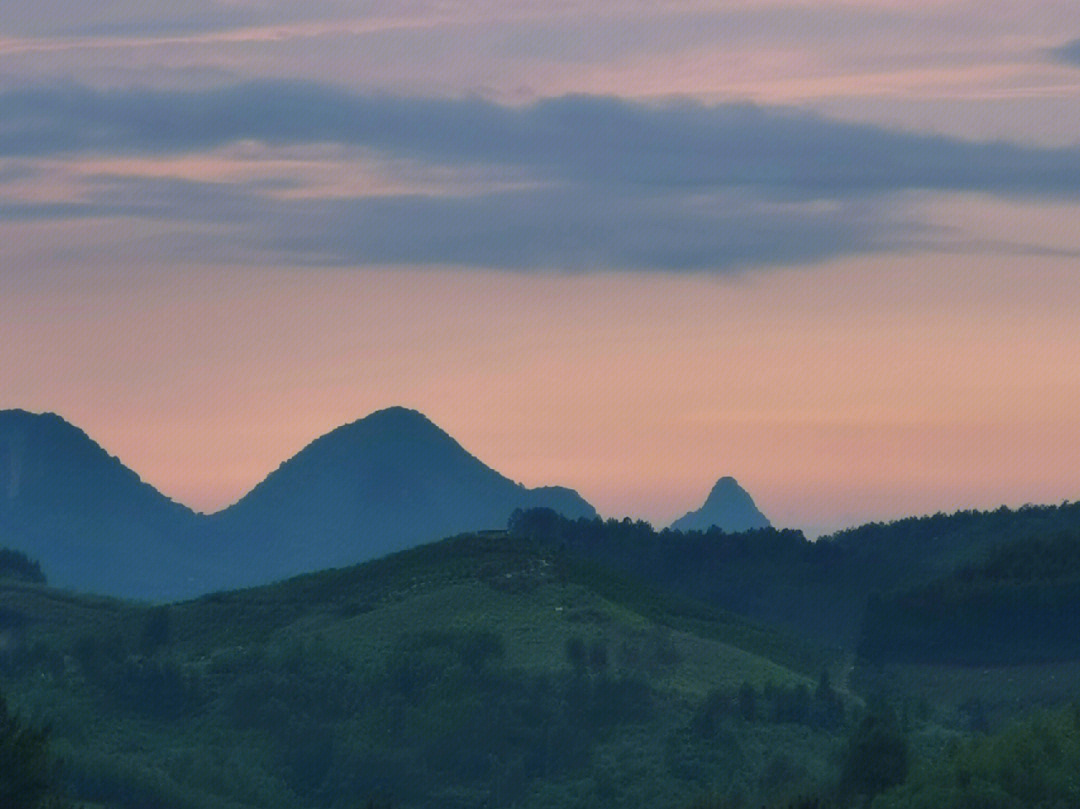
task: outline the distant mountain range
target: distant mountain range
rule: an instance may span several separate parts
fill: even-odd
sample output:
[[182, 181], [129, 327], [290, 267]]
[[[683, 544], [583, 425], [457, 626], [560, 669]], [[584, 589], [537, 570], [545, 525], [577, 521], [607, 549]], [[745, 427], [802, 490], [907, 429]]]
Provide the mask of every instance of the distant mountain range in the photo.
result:
[[165, 497], [73, 425], [53, 414], [34, 414], [18, 410], [0, 411], [0, 546], [26, 551], [39, 561], [53, 585], [120, 596], [153, 599], [176, 599], [210, 591], [270, 581], [302, 572], [359, 562], [456, 533], [504, 527], [514, 508], [548, 507], [570, 518], [597, 516], [593, 507], [574, 491], [559, 487], [528, 489], [483, 464], [419, 412], [392, 407], [323, 435], [283, 465], [234, 505], [213, 515], [202, 515]]
[[772, 527], [770, 521], [759, 511], [750, 495], [731, 477], [722, 477], [714, 486], [702, 507], [683, 516], [671, 525], [671, 529], [679, 531], [707, 530], [711, 527], [715, 526], [727, 532], [740, 532]]

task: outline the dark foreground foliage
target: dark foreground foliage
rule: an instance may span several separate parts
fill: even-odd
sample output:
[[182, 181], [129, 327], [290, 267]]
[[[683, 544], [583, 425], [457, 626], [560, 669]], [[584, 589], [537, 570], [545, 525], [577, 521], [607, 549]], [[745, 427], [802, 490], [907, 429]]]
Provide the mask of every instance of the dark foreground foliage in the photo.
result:
[[873, 809], [1051, 809], [1080, 806], [1080, 709], [1076, 705], [1049, 713], [1041, 712], [996, 734], [971, 738], [956, 744], [943, 760], [930, 763], [901, 786], [882, 794], [873, 804]]
[[55, 790], [55, 767], [47, 747], [48, 735], [46, 731], [27, 725], [9, 711], [6, 700], [0, 694], [0, 807], [7, 809], [63, 809], [66, 805]]

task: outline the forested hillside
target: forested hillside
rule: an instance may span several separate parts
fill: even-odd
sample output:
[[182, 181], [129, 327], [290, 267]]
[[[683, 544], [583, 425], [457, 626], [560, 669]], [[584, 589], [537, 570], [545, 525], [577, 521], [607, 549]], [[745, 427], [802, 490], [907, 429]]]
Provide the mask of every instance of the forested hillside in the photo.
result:
[[355, 567], [313, 574], [276, 585], [157, 607], [69, 594], [21, 581], [0, 582], [0, 601], [10, 639], [0, 657], [0, 684], [20, 716], [52, 727], [52, 750], [64, 766], [59, 782], [72, 798], [115, 809], [222, 807], [354, 807], [605, 806], [683, 807], [708, 794], [779, 802], [795, 788], [812, 791], [835, 777], [837, 752], [859, 700], [838, 687], [841, 661], [786, 643], [776, 633], [699, 603], [675, 598], [542, 546], [501, 536], [464, 536]]
[[702, 532], [655, 531], [648, 523], [625, 520], [569, 520], [545, 510], [517, 513], [511, 521], [511, 534], [545, 541], [642, 578], [668, 590], [831, 644], [854, 649], [863, 633], [863, 619], [869, 600], [902, 590], [925, 586], [952, 572], [983, 563], [1003, 545], [1041, 539], [1056, 532], [1080, 532], [1080, 503], [939, 515], [864, 526], [810, 542], [798, 531], [771, 528], [730, 534], [715, 528]]
[[[293, 809], [463, 807], [601, 807], [825, 809], [1071, 805], [1076, 710], [1061, 706], [1077, 698], [1076, 594], [1080, 573], [1080, 530], [1066, 528], [1076, 511], [1070, 506], [956, 515], [870, 528], [813, 544], [797, 532], [770, 529], [739, 534], [660, 531], [634, 521], [569, 520], [545, 509], [515, 513], [509, 530], [459, 536], [356, 566], [309, 574], [277, 584], [156, 606], [74, 594], [46, 587], [33, 559], [0, 552], [11, 574], [0, 578], [0, 688], [29, 736], [49, 726], [48, 777], [36, 789], [108, 809]], [[856, 609], [857, 655], [829, 616]], [[920, 567], [896, 566], [909, 542], [936, 549]], [[1039, 767], [1009, 768], [1008, 757], [1038, 759]], [[1031, 718], [1041, 706], [1058, 706], [1052, 714]], [[915, 585], [930, 569], [947, 572]]]
[[871, 599], [859, 648], [860, 654], [870, 662], [949, 663], [968, 665], [1013, 665], [1080, 660], [1080, 531], [1075, 530], [1017, 540], [993, 548], [982, 562], [965, 565], [948, 576], [916, 588]]

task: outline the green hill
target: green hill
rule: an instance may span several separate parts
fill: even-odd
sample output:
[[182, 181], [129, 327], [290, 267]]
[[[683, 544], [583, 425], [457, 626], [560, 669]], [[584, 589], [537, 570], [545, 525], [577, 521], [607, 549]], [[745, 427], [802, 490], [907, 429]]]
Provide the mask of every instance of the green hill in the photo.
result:
[[488, 806], [685, 806], [705, 792], [774, 797], [799, 784], [813, 785], [832, 778], [845, 700], [816, 682], [823, 664], [839, 672], [841, 662], [718, 609], [670, 597], [545, 546], [494, 534], [460, 536], [357, 566], [302, 576], [282, 583], [158, 607], [67, 593], [24, 581], [0, 581], [2, 689], [19, 714], [52, 727], [52, 750], [64, 762], [63, 781], [71, 797], [109, 807], [352, 807], [386, 804], [407, 807]]
[[982, 730], [1021, 716], [1034, 707], [1056, 706], [1080, 697], [1077, 674], [1080, 663], [1080, 531], [1074, 529], [1004, 542], [985, 551], [980, 559], [926, 584], [881, 595], [871, 598], [858, 649], [860, 662], [854, 679], [870, 689], [883, 688], [933, 707], [937, 720], [959, 728]]

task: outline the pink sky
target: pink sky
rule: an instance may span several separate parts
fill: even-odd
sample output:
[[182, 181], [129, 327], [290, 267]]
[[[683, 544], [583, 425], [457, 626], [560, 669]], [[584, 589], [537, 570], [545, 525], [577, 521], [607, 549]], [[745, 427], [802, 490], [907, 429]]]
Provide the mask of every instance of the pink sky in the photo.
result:
[[[59, 412], [165, 493], [203, 511], [228, 505], [317, 435], [388, 405], [418, 408], [487, 464], [522, 483], [571, 485], [606, 515], [643, 517], [661, 526], [699, 504], [719, 475], [738, 477], [774, 523], [818, 533], [860, 522], [942, 510], [1075, 499], [1080, 493], [1080, 207], [1075, 189], [1041, 182], [1039, 159], [1074, 168], [1080, 129], [1080, 67], [1053, 54], [1080, 33], [1074, 0], [901, 2], [533, 3], [392, 3], [361, 15], [352, 4], [144, 3], [48, 3], [0, 7], [0, 94], [81, 88], [201, 92], [261, 78], [304, 81], [362, 98], [492, 100], [507, 109], [570, 92], [628, 100], [681, 98], [700, 102], [723, 119], [728, 101], [782, 106], [875, 127], [867, 148], [911, 132], [950, 135], [948, 147], [975, 160], [983, 153], [965, 141], [1008, 139], [1023, 147], [1066, 147], [1031, 157], [1035, 180], [974, 176], [927, 191], [927, 176], [893, 178], [870, 190], [781, 184], [796, 164], [753, 176], [758, 190], [669, 187], [689, 219], [702, 210], [730, 227], [792, 239], [796, 260], [763, 250], [745, 266], [641, 267], [600, 257], [511, 268], [493, 261], [368, 261], [306, 261], [257, 228], [233, 227], [250, 210], [341, 213], [338, 201], [474, 201], [504, 191], [538, 192], [540, 214], [558, 217], [543, 192], [579, 180], [542, 151], [489, 162], [429, 152], [401, 154], [375, 144], [241, 137], [207, 144], [129, 143], [51, 149], [0, 137], [0, 406]], [[594, 199], [661, 238], [679, 225], [653, 197], [625, 195], [594, 178], [581, 181], [580, 200]], [[619, 227], [583, 206], [582, 230]], [[660, 127], [671, 108], [641, 107], [642, 120]], [[798, 252], [825, 225], [823, 254]], [[522, 222], [491, 226], [493, 244]], [[840, 130], [858, 153], [860, 131]]]
[[[696, 506], [719, 475], [736, 475], [775, 523], [819, 531], [864, 521], [939, 510], [1073, 499], [1080, 490], [1074, 463], [1080, 452], [1080, 293], [1074, 258], [1000, 255], [986, 249], [971, 256], [926, 253], [844, 259], [796, 270], [776, 270], [727, 278], [649, 274], [533, 275], [424, 269], [319, 270], [179, 269], [170, 277], [123, 284], [123, 271], [103, 271], [91, 284], [39, 289], [4, 287], [0, 305], [6, 404], [61, 412], [169, 495], [204, 511], [227, 505], [315, 436], [386, 405], [402, 404], [420, 409], [488, 464], [529, 485], [573, 485], [603, 513], [667, 522]], [[1078, 209], [1053, 205], [1039, 210], [1038, 221], [1066, 236]], [[979, 219], [1018, 219], [1017, 206], [985, 203]]]

